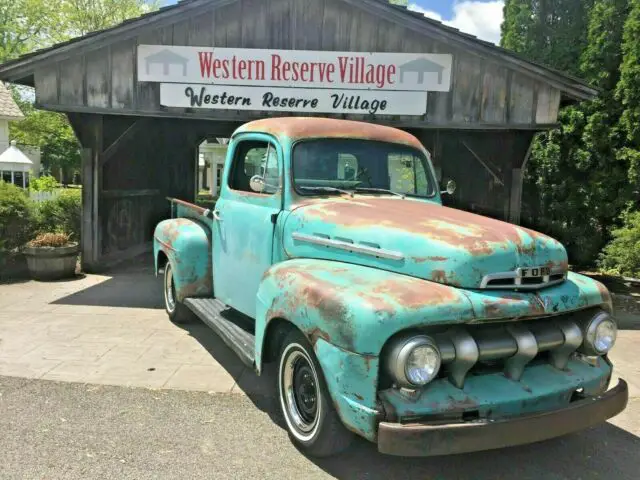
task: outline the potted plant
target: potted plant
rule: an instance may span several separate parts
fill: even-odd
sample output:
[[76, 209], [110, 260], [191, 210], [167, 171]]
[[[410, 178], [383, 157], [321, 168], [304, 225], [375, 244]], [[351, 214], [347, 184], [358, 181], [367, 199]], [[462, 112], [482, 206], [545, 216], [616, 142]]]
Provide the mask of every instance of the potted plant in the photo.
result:
[[71, 277], [75, 275], [76, 266], [78, 254], [78, 243], [70, 241], [70, 235], [63, 233], [44, 233], [39, 235], [28, 243], [24, 250], [24, 254], [27, 260], [28, 267], [32, 277], [37, 280], [53, 280]]

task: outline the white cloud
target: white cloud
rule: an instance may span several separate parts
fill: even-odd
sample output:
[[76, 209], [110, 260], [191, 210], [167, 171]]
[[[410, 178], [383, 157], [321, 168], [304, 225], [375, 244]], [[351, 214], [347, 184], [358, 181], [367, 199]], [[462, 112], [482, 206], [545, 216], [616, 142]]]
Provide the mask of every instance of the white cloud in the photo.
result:
[[478, 38], [498, 44], [500, 40], [500, 28], [503, 21], [503, 14], [504, 0], [487, 1], [467, 0], [455, 1], [457, 2], [453, 5], [454, 15], [451, 20], [443, 20], [442, 16], [435, 12], [426, 9], [414, 3], [409, 4], [409, 9], [423, 14], [428, 17], [442, 22], [446, 25], [456, 28], [466, 33], [477, 36]]

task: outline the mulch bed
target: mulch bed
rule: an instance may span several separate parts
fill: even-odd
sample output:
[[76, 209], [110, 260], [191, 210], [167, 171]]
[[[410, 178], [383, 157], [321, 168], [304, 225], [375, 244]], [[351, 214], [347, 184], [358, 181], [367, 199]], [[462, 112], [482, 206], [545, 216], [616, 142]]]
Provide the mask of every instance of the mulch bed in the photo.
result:
[[611, 291], [615, 312], [620, 313], [624, 313], [632, 315], [640, 315], [640, 281], [633, 279], [629, 279], [621, 277], [606, 275], [595, 272], [578, 272], [603, 283]]

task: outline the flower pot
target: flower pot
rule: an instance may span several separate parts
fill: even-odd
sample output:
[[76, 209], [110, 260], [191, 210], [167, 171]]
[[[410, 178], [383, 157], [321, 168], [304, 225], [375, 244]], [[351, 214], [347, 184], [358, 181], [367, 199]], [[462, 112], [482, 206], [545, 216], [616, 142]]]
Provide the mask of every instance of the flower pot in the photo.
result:
[[37, 280], [55, 280], [65, 278], [73, 277], [75, 273], [79, 248], [77, 242], [68, 246], [62, 247], [25, 247], [24, 252], [31, 277]]

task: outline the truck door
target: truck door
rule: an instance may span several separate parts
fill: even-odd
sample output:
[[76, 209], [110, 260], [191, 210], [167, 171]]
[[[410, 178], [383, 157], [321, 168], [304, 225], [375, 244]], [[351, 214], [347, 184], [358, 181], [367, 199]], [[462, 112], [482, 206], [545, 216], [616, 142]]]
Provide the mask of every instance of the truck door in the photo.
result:
[[[215, 211], [213, 251], [214, 295], [223, 302], [241, 312], [255, 319], [256, 296], [263, 273], [272, 265], [275, 221], [282, 208], [282, 152], [279, 144], [266, 134], [241, 134], [231, 140], [221, 187], [221, 192]], [[252, 188], [250, 180], [258, 175], [263, 181], [261, 188]]]

